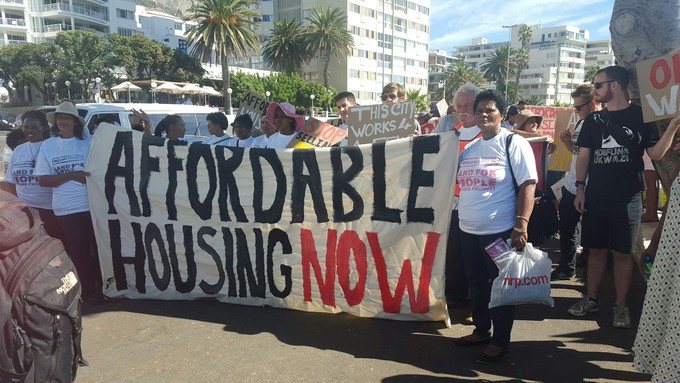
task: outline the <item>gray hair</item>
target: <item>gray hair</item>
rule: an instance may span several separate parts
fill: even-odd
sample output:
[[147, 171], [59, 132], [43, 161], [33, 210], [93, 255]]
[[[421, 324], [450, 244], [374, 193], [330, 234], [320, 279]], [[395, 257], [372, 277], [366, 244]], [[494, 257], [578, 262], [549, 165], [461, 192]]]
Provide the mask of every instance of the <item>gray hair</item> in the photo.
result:
[[453, 102], [455, 106], [458, 95], [464, 93], [472, 94], [475, 98], [482, 90], [482, 89], [476, 85], [472, 83], [466, 83], [462, 85], [455, 91]]

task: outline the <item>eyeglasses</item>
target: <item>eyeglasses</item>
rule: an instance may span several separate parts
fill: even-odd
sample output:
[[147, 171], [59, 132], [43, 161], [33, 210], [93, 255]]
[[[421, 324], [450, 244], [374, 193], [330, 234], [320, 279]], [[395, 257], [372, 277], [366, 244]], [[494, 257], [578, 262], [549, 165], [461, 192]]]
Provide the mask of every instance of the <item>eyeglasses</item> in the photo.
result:
[[581, 108], [582, 108], [587, 105], [591, 103], [589, 102], [585, 102], [587, 103], [584, 103], [580, 105], [573, 105], [573, 106], [576, 111], [576, 112], [580, 112]]
[[399, 96], [396, 94], [385, 94], [387, 95], [382, 95], [381, 98], [382, 101], [385, 101], [389, 99], [392, 100], [397, 99]]
[[595, 89], [599, 89], [604, 85], [602, 84], [615, 82], [618, 80], [608, 80], [606, 81], [598, 82], [594, 82], [593, 84]]

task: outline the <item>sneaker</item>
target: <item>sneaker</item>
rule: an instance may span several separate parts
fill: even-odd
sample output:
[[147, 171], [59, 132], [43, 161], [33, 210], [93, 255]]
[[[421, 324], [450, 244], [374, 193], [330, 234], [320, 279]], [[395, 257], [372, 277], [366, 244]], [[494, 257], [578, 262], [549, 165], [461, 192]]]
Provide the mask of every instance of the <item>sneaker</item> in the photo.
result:
[[615, 305], [613, 310], [614, 314], [613, 319], [613, 326], [617, 328], [622, 328], [627, 329], [631, 327], [631, 322], [629, 314], [629, 310], [627, 306], [623, 305]]
[[567, 280], [571, 279], [574, 275], [575, 274], [571, 271], [565, 271], [557, 269], [555, 269], [551, 274], [551, 281]]
[[586, 315], [587, 313], [598, 312], [599, 308], [598, 302], [587, 296], [584, 296], [583, 298], [569, 308], [567, 312], [571, 315], [579, 317]]

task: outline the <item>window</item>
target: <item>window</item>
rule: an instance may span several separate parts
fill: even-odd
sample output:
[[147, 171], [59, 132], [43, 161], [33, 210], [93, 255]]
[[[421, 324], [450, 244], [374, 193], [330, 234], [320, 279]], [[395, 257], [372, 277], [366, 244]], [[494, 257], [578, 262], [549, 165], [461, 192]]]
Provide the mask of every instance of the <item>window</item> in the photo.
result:
[[361, 7], [359, 5], [355, 4], [351, 4], [350, 6], [350, 10], [351, 12], [360, 13], [361, 11]]
[[360, 71], [358, 70], [350, 69], [350, 78], [359, 78], [360, 74]]
[[135, 16], [135, 12], [133, 11], [122, 9], [116, 9], [116, 14], [118, 18], [129, 19], [133, 19], [134, 21]]
[[118, 30], [118, 34], [121, 36], [126, 37], [130, 37], [137, 33], [135, 30], [126, 28], [120, 28], [119, 26]]
[[271, 22], [272, 20], [272, 15], [264, 14], [262, 16], [262, 21], [265, 22]]
[[356, 26], [352, 26], [351, 29], [351, 33], [355, 35], [360, 35], [360, 28]]
[[180, 22], [175, 22], [174, 25], [175, 30], [177, 30], [182, 31], [183, 29], [182, 23]]

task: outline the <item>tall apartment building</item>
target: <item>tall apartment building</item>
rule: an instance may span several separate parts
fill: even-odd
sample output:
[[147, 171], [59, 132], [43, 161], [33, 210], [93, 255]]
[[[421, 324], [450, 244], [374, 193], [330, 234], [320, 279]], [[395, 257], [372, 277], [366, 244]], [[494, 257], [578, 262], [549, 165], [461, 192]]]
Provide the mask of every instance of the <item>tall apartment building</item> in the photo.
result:
[[470, 43], [472, 44], [454, 47], [454, 56], [463, 56], [471, 68], [479, 71], [482, 64], [489, 58], [491, 54], [496, 48], [508, 46], [508, 41], [496, 42], [490, 42], [485, 38], [473, 38]]
[[[428, 53], [430, 22], [430, 1], [394, 0], [326, 0], [323, 5], [341, 9], [347, 17], [347, 27], [354, 37], [355, 46], [349, 57], [331, 58], [329, 85], [339, 91], [348, 90], [354, 93], [360, 103], [374, 103], [378, 101], [384, 84], [394, 81], [405, 85], [407, 90], [419, 89], [423, 95], [427, 93], [428, 73]], [[274, 2], [273, 14], [276, 21], [298, 19], [304, 22], [310, 11], [318, 2], [313, 0], [279, 0]], [[323, 67], [317, 60], [304, 67], [305, 80], [323, 82]]]
[[[594, 67], [604, 68], [608, 66], [615, 65], [615, 59], [610, 39], [601, 41], [592, 41], [587, 43], [586, 50], [586, 54], [585, 71], [587, 72]], [[593, 79], [584, 79], [587, 81], [591, 81]]]
[[74, 0], [59, 2], [48, 0], [0, 0], [0, 45], [30, 42], [47, 42], [55, 40], [57, 32], [73, 30], [92, 30], [101, 34], [117, 33], [121, 30], [136, 30], [135, 13], [135, 0]]
[[456, 58], [447, 52], [442, 50], [438, 50], [429, 52], [428, 70], [429, 74], [428, 93], [428, 97], [431, 103], [435, 103], [443, 98], [444, 94], [443, 92], [445, 84], [444, 78], [444, 74], [448, 66], [452, 65]]

